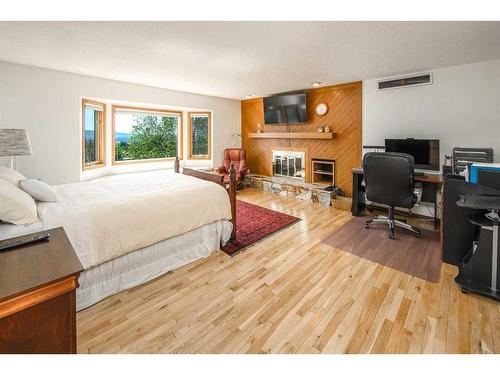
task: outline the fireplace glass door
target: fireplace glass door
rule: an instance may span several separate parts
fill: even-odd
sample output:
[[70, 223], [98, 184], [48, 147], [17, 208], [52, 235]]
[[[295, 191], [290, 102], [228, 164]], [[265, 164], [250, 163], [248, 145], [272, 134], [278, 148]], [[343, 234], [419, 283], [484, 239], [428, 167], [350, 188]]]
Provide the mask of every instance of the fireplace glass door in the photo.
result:
[[279, 151], [273, 151], [273, 173], [275, 176], [282, 177], [294, 178], [304, 180], [304, 172], [305, 161], [304, 163], [305, 154], [301, 152]]

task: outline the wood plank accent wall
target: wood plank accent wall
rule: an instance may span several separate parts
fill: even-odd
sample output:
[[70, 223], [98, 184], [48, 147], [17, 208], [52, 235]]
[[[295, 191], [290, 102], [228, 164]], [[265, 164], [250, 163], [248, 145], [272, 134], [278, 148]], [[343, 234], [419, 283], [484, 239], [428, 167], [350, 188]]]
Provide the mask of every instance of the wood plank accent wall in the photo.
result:
[[[352, 193], [352, 168], [361, 165], [362, 149], [362, 127], [361, 120], [362, 96], [362, 82], [349, 83], [307, 90], [308, 123], [300, 125], [264, 125], [263, 98], [245, 100], [241, 101], [241, 120], [242, 146], [247, 152], [247, 163], [251, 173], [266, 175], [272, 175], [272, 149], [307, 149], [306, 181], [310, 181], [310, 169], [311, 159], [316, 158], [334, 159], [336, 163], [336, 184], [350, 197]], [[316, 132], [317, 127], [329, 125], [332, 132], [337, 133], [337, 137], [333, 139], [271, 139], [249, 138], [247, 134], [256, 132], [258, 122], [262, 124], [263, 132]], [[323, 116], [317, 116], [315, 112], [316, 105], [322, 102], [328, 103], [328, 113]]]

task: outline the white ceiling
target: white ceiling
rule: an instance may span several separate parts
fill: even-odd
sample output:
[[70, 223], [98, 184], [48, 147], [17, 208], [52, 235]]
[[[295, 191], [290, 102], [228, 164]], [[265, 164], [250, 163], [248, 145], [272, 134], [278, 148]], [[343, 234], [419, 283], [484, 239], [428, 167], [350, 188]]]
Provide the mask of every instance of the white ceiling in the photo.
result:
[[283, 91], [306, 88], [311, 81], [321, 81], [325, 84], [330, 84], [395, 75], [500, 58], [500, 22], [0, 22], [0, 60], [42, 67], [122, 81], [223, 97], [240, 99], [250, 94], [261, 96]]

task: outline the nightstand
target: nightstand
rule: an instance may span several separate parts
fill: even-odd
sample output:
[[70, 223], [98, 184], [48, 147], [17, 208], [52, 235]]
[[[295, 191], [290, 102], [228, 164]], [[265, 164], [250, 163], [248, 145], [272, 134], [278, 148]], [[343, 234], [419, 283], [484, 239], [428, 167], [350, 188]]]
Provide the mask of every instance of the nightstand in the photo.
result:
[[0, 252], [0, 353], [76, 353], [76, 290], [78, 286], [78, 277], [83, 268], [63, 228], [50, 229], [50, 240], [36, 243], [15, 249]]

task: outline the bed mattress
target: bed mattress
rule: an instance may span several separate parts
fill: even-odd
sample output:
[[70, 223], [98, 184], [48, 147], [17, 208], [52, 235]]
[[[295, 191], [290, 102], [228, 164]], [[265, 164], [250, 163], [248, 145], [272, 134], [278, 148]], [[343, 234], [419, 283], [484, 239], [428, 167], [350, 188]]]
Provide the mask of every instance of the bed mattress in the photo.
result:
[[38, 207], [39, 217], [43, 220], [45, 229], [63, 226], [84, 268], [88, 269], [125, 254], [191, 231], [217, 221], [231, 219], [231, 208], [228, 194], [222, 186], [193, 177], [167, 171], [166, 170], [109, 176], [85, 182], [55, 186], [58, 198], [58, 203], [40, 203]]

